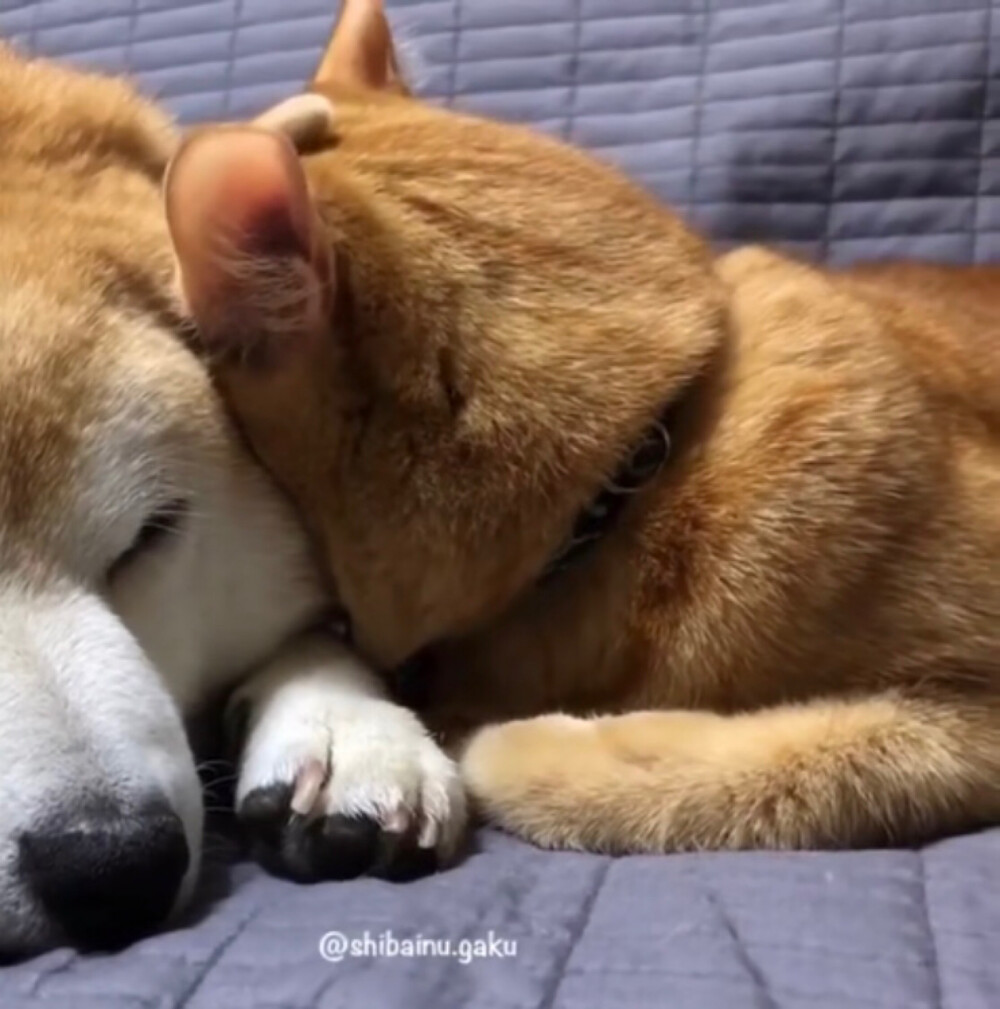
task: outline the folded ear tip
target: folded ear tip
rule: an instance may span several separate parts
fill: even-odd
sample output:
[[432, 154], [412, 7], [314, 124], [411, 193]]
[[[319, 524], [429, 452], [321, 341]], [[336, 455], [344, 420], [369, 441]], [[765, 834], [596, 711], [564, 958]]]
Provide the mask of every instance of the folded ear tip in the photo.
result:
[[299, 150], [319, 143], [332, 132], [335, 122], [335, 109], [333, 103], [324, 95], [314, 92], [307, 92], [284, 100], [255, 119], [254, 125], [266, 129], [276, 131], [289, 138]]

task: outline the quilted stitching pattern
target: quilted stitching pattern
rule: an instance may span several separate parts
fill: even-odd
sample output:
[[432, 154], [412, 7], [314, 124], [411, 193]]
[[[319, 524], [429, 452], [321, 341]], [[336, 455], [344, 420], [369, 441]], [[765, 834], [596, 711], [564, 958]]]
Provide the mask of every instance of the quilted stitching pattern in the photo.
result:
[[[91, 959], [60, 950], [0, 972], [0, 1003], [7, 1009], [39, 1009], [42, 1005], [82, 1009], [335, 1009], [467, 1006], [483, 1009], [661, 1009], [666, 1002], [674, 1009], [990, 1009], [1000, 1004], [1000, 910], [996, 902], [1000, 832], [946, 841], [921, 852], [640, 857], [615, 860], [589, 855], [544, 853], [488, 832], [481, 837], [481, 850], [448, 874], [402, 886], [370, 880], [310, 887], [281, 883], [246, 865], [230, 870], [231, 893], [188, 928], [150, 939], [121, 954]], [[317, 953], [319, 938], [332, 928], [356, 937], [389, 929], [400, 937], [477, 938], [493, 932], [518, 943], [517, 956], [509, 959], [350, 959], [328, 964]]]
[[[998, 0], [388, 0], [419, 88], [435, 99], [540, 127], [566, 137], [618, 163], [720, 241], [766, 240], [834, 261], [905, 254], [957, 261], [1000, 259], [1000, 60]], [[35, 50], [119, 72], [133, 72], [185, 121], [246, 116], [289, 93], [307, 77], [329, 32], [335, 0], [47, 0], [0, 0], [0, 31]]]
[[[543, 853], [487, 832], [476, 855], [451, 873], [400, 888], [372, 880], [303, 889], [268, 878], [249, 865], [219, 872], [227, 893], [186, 928], [151, 939], [118, 956], [86, 959], [61, 950], [0, 972], [0, 1003], [4, 1008], [143, 1009], [474, 1006], [483, 1009], [629, 1009], [755, 1007], [766, 1009], [990, 1009], [1000, 1004], [999, 832], [993, 831], [910, 852], [609, 859]], [[962, 261], [1000, 258], [1000, 167], [999, 0], [388, 0], [420, 88], [437, 100], [535, 124], [615, 160], [721, 241], [764, 237], [831, 260], [904, 253]], [[332, 0], [0, 0], [0, 31], [30, 49], [136, 75], [185, 121], [245, 116], [286, 95], [308, 75], [330, 27]], [[398, 936], [477, 938], [491, 930], [520, 944], [517, 959], [458, 962], [444, 959], [325, 962], [317, 954], [318, 938], [331, 928], [358, 935], [390, 928]]]

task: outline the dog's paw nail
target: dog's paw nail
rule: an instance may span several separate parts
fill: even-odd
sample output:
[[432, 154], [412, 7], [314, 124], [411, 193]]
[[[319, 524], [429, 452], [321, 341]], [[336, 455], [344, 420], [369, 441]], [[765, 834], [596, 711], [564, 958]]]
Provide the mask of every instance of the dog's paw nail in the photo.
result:
[[423, 849], [435, 849], [439, 840], [440, 831], [438, 822], [433, 817], [428, 817], [421, 828], [418, 838], [418, 846]]
[[292, 811], [301, 815], [306, 816], [314, 810], [318, 798], [327, 776], [327, 770], [323, 763], [317, 759], [309, 759], [296, 778], [295, 788], [290, 804]]
[[386, 815], [382, 822], [383, 829], [388, 833], [401, 835], [407, 832], [411, 823], [411, 818], [409, 813], [403, 808], [397, 808]]

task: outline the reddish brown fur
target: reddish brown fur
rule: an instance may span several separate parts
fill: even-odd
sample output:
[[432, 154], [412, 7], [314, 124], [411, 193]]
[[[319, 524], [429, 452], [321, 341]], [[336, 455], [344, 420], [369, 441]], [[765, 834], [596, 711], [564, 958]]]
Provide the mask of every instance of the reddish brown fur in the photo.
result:
[[[580, 153], [525, 131], [436, 109], [386, 90], [371, 48], [386, 30], [374, 0], [351, 0], [333, 52], [364, 46], [362, 70], [319, 81], [336, 105], [335, 136], [305, 163], [321, 247], [265, 263], [267, 278], [308, 275], [328, 308], [320, 325], [292, 317], [275, 333], [246, 312], [235, 329], [204, 328], [210, 347], [231, 350], [239, 334], [284, 346], [269, 366], [221, 365], [218, 376], [255, 449], [295, 500], [317, 537], [366, 652], [387, 666], [427, 649], [431, 723], [455, 734], [484, 724], [463, 745], [465, 779], [488, 816], [541, 844], [621, 851], [712, 847], [854, 845], [913, 839], [1000, 818], [1000, 275], [905, 264], [829, 273], [753, 247], [717, 259], [671, 214], [612, 171]], [[539, 589], [532, 584], [586, 503], [664, 405], [685, 395], [674, 460], [587, 560]], [[241, 272], [232, 307], [260, 298], [260, 280]], [[186, 175], [204, 183], [192, 153]]]

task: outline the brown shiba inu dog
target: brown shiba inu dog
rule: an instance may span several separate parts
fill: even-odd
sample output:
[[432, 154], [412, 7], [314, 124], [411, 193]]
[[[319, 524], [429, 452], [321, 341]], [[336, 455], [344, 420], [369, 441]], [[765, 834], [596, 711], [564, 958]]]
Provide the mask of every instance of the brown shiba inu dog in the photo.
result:
[[182, 285], [229, 402], [257, 453], [300, 509], [324, 556], [363, 653], [386, 669], [413, 660], [429, 723], [458, 742], [464, 782], [494, 822], [540, 844], [617, 852], [749, 847], [848, 846], [903, 842], [1000, 820], [1000, 272], [909, 266], [831, 273], [752, 247], [718, 258], [666, 209], [590, 157], [532, 133], [434, 108], [408, 97], [397, 76], [386, 23], [376, 0], [349, 0], [314, 88], [330, 100], [330, 129], [301, 164], [279, 136], [250, 129], [196, 133], [175, 160], [166, 193]]

